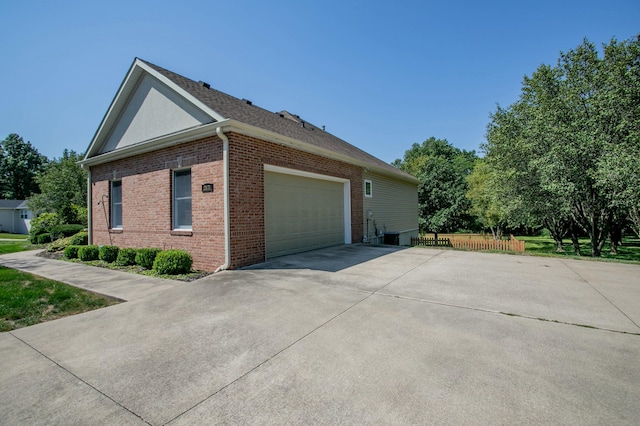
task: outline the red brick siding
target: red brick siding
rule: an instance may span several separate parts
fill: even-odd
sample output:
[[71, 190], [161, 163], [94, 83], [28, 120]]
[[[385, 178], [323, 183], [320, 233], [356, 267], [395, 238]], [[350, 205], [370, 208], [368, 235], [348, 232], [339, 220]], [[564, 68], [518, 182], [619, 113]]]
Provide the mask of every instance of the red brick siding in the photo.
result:
[[[178, 248], [188, 250], [194, 258], [194, 268], [212, 271], [224, 263], [223, 181], [222, 142], [218, 137], [212, 137], [92, 167], [92, 199], [93, 243], [99, 245], [112, 244], [119, 247], [139, 247]], [[230, 149], [230, 175], [231, 269], [265, 261], [264, 198], [264, 164], [272, 165], [348, 179], [351, 181], [351, 220], [352, 242], [362, 241], [362, 168], [235, 133], [228, 133]], [[172, 231], [171, 192], [172, 170], [177, 168], [178, 157], [182, 157], [184, 166], [190, 166], [192, 174], [192, 235], [175, 235]], [[116, 179], [122, 179], [123, 215], [123, 230], [108, 232], [109, 202], [106, 196], [103, 205], [98, 203], [109, 193], [109, 182], [114, 179], [114, 170]], [[214, 193], [202, 193], [200, 186], [205, 183], [214, 183]]]
[[362, 168], [349, 164], [296, 150], [292, 148], [231, 132], [228, 136], [230, 143], [230, 208], [232, 260], [232, 267], [235, 268], [265, 261], [264, 194], [264, 164], [272, 165], [348, 179], [351, 181], [351, 220], [352, 242], [360, 242], [363, 236], [361, 227], [362, 219]]
[[[136, 156], [91, 168], [92, 196], [93, 243], [99, 245], [112, 244], [119, 247], [156, 247], [164, 249], [175, 248], [184, 249], [193, 254], [195, 269], [214, 270], [224, 262], [223, 186], [222, 173], [222, 142], [217, 138], [208, 138], [153, 152]], [[178, 168], [178, 157], [182, 157], [183, 166], [190, 167], [192, 175], [192, 235], [172, 235], [172, 169]], [[109, 182], [114, 179], [114, 170], [116, 179], [122, 179], [123, 230], [108, 232], [109, 204], [109, 190]], [[202, 193], [200, 186], [205, 183], [214, 183], [214, 193]], [[104, 198], [104, 204], [98, 204]]]

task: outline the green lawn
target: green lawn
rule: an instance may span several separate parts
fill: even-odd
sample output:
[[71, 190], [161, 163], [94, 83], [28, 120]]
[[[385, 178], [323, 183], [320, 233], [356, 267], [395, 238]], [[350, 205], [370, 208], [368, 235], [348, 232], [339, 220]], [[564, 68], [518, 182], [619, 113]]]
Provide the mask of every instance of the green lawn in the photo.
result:
[[17, 234], [4, 233], [0, 233], [0, 239], [8, 239], [23, 240], [29, 238], [29, 235]]
[[4, 254], [36, 249], [39, 246], [34, 246], [27, 240], [17, 240], [13, 241], [0, 241], [0, 254]]
[[0, 332], [8, 331], [42, 322], [80, 313], [119, 303], [114, 300], [55, 281], [0, 266]]
[[[571, 241], [567, 239], [563, 241], [563, 246], [564, 252], [556, 252], [556, 243], [550, 238], [541, 236], [537, 237], [517, 236], [516, 239], [525, 241], [525, 253], [530, 254], [548, 256], [578, 258], [573, 253], [573, 247]], [[608, 243], [603, 247], [601, 260], [618, 261], [640, 263], [640, 238], [625, 237], [623, 241], [623, 245], [619, 247], [617, 255], [611, 254], [610, 247]], [[591, 247], [589, 238], [579, 238], [580, 245], [581, 257], [591, 258]]]

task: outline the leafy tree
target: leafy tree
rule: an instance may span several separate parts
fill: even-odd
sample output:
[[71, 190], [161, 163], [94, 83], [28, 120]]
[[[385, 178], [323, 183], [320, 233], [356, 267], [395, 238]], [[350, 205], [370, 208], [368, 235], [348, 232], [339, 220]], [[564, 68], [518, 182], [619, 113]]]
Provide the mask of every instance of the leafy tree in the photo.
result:
[[487, 159], [498, 175], [512, 177], [501, 180], [529, 214], [550, 230], [556, 240], [560, 242], [567, 223], [575, 244], [576, 226], [590, 236], [592, 256], [599, 256], [607, 238], [612, 238], [614, 250], [622, 229], [638, 205], [637, 164], [633, 159], [638, 158], [640, 139], [640, 39], [622, 42], [612, 41], [602, 49], [604, 54], [601, 58], [595, 46], [586, 40], [577, 48], [561, 54], [557, 66], [542, 65], [529, 77], [525, 77], [520, 99], [507, 109], [498, 108], [488, 128]]
[[526, 124], [533, 120], [530, 107], [524, 103], [518, 103], [507, 109], [500, 108], [491, 116], [492, 120], [488, 127], [487, 142], [483, 147], [487, 153], [486, 160], [491, 166], [492, 176], [495, 186], [496, 196], [501, 202], [506, 221], [511, 228], [525, 226], [533, 228], [542, 225], [547, 229], [557, 245], [557, 251], [563, 251], [562, 239], [571, 234], [575, 249], [579, 255], [579, 246], [569, 211], [567, 200], [552, 193], [541, 184], [541, 175], [535, 160], [544, 153], [545, 145], [531, 135]]
[[38, 184], [34, 178], [46, 162], [46, 157], [40, 155], [30, 142], [24, 142], [23, 138], [18, 135], [11, 133], [0, 144], [0, 197], [7, 199], [14, 199], [23, 200], [29, 197], [33, 193], [38, 192]]
[[470, 212], [475, 215], [483, 226], [490, 229], [494, 240], [501, 240], [506, 223], [506, 215], [499, 197], [498, 184], [495, 178], [497, 175], [492, 170], [490, 165], [482, 159], [478, 159], [471, 173], [467, 178], [469, 188], [465, 196], [471, 201], [471, 207]]
[[78, 165], [77, 161], [82, 160], [82, 155], [73, 151], [69, 151], [65, 149], [61, 158], [55, 159], [48, 164], [43, 171], [36, 176], [36, 181], [40, 187], [41, 193], [32, 196], [28, 201], [29, 208], [37, 215], [45, 212], [56, 213], [63, 223], [79, 223], [86, 224], [87, 172]]
[[469, 201], [465, 196], [467, 189], [467, 183], [466, 178], [472, 170], [474, 161], [477, 157], [474, 151], [461, 150], [451, 145], [447, 140], [432, 137], [420, 144], [414, 143], [410, 149], [406, 151], [402, 160], [396, 160], [393, 165], [408, 173], [417, 177], [421, 182], [419, 188], [419, 224], [422, 232], [450, 232], [472, 226], [473, 219], [468, 213], [470, 205]]

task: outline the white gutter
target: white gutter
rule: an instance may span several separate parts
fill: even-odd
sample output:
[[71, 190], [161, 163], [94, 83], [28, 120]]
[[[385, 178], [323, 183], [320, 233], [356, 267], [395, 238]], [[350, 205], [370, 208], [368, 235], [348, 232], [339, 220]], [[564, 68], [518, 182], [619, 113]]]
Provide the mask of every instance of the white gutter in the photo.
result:
[[338, 152], [323, 148], [271, 131], [240, 122], [232, 119], [228, 119], [221, 123], [227, 132], [236, 132], [244, 135], [258, 138], [267, 141], [290, 147], [300, 151], [307, 152], [361, 167], [368, 170], [387, 176], [417, 184], [421, 182], [418, 179], [409, 175], [403, 175], [402, 172], [395, 173], [372, 163], [366, 162]]
[[214, 135], [216, 134], [216, 127], [222, 126], [224, 122], [211, 123], [194, 127], [167, 135], [158, 137], [101, 154], [77, 162], [83, 166], [92, 166], [122, 159], [154, 151], [179, 144]]
[[419, 180], [412, 176], [399, 174], [371, 163], [355, 159], [347, 155], [339, 153], [270, 131], [230, 119], [202, 125], [125, 147], [79, 161], [81, 165], [91, 166], [121, 159], [157, 150], [185, 142], [214, 135], [219, 127], [224, 132], [234, 132], [290, 147], [300, 151], [307, 152], [361, 167], [376, 173], [413, 183], [418, 184]]
[[216, 269], [215, 272], [217, 272], [228, 269], [230, 266], [231, 261], [230, 242], [230, 201], [229, 178], [229, 141], [226, 135], [225, 135], [222, 127], [216, 127], [216, 133], [223, 142], [223, 169], [224, 203], [224, 235], [225, 257], [225, 263]]

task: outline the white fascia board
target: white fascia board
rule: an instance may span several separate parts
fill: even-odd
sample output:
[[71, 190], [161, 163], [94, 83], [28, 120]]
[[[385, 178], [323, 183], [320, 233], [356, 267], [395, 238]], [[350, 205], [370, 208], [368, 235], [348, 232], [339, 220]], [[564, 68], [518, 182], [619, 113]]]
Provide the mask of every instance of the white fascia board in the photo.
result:
[[146, 153], [165, 148], [178, 144], [216, 135], [216, 128], [222, 125], [216, 122], [207, 124], [149, 140], [112, 151], [96, 156], [82, 160], [77, 163], [83, 166], [92, 166], [122, 159], [137, 155]]
[[126, 106], [130, 95], [135, 90], [145, 73], [149, 74], [166, 85], [208, 115], [217, 122], [225, 120], [220, 114], [213, 110], [178, 86], [169, 79], [155, 70], [136, 57], [114, 98], [111, 103], [96, 132], [85, 155], [84, 162], [94, 157], [99, 146], [106, 140], [113, 125], [120, 115], [122, 111]]
[[[84, 160], [86, 160], [94, 155], [97, 148], [98, 141], [103, 141], [107, 136], [101, 137], [106, 131], [107, 134], [109, 130], [105, 130], [108, 120], [114, 115], [119, 115], [120, 111], [123, 107], [122, 103], [125, 103], [128, 93], [136, 86], [140, 72], [136, 72], [136, 64], [139, 60], [136, 58], [130, 68], [125, 78], [122, 82], [107, 111], [103, 117], [99, 126], [95, 133], [89, 146], [85, 154]], [[126, 90], [127, 94], [123, 94]]]
[[402, 176], [368, 163], [362, 162], [341, 154], [325, 149], [267, 130], [230, 119], [219, 121], [183, 131], [153, 139], [83, 160], [78, 163], [84, 166], [90, 166], [104, 163], [160, 149], [191, 140], [216, 135], [216, 128], [220, 127], [224, 133], [233, 132], [275, 143], [313, 154], [355, 165], [374, 172], [397, 179], [417, 184], [420, 182], [415, 178]]
[[413, 183], [418, 184], [419, 180], [413, 177], [407, 177], [396, 174], [371, 164], [356, 160], [348, 156], [337, 153], [333, 151], [322, 148], [270, 131], [233, 120], [228, 120], [223, 127], [225, 132], [235, 132], [254, 137], [271, 142], [291, 147], [298, 150], [318, 155], [361, 167], [364, 169], [375, 171], [377, 173], [397, 179]]

